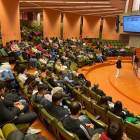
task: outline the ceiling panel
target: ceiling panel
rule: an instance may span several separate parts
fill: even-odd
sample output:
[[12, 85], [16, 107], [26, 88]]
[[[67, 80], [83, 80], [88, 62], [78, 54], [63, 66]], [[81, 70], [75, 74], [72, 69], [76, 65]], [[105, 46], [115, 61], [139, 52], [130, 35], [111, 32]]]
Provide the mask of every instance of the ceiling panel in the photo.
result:
[[98, 15], [100, 14], [102, 16], [108, 15], [108, 16], [113, 13], [118, 14], [120, 14], [124, 12], [124, 11], [126, 0], [27, 0], [21, 0], [20, 3], [20, 11], [27, 12], [43, 12], [43, 8], [49, 8], [54, 9], [61, 10], [62, 14], [64, 12], [70, 12], [79, 13], [83, 15], [85, 14]]

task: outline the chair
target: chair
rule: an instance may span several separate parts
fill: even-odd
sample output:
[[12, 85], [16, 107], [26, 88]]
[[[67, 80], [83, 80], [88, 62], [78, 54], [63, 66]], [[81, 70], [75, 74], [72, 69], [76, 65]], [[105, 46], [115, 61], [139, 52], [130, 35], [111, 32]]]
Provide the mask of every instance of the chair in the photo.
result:
[[4, 125], [2, 129], [0, 129], [0, 140], [6, 140], [7, 139], [9, 134], [14, 131], [17, 130], [18, 130], [14, 124], [10, 123], [9, 123], [5, 125]]
[[108, 111], [106, 115], [106, 121], [108, 125], [112, 122], [114, 121], [118, 122], [122, 127], [124, 125], [123, 120], [121, 117], [115, 115], [109, 111]]
[[83, 95], [82, 96], [82, 105], [85, 106], [86, 110], [90, 112], [91, 114], [92, 110], [92, 104], [91, 100], [86, 97]]
[[100, 101], [101, 97], [100, 95], [97, 95], [97, 101]]
[[100, 116], [100, 120], [104, 122], [106, 122], [106, 112], [105, 108], [103, 108], [94, 103], [92, 103], [92, 111], [93, 115], [97, 116], [98, 114]]
[[57, 138], [56, 129], [57, 131], [57, 126], [58, 120], [57, 122], [56, 118], [53, 117], [48, 113], [47, 112], [44, 108], [40, 110], [42, 111], [41, 112], [42, 120], [47, 129], [51, 134]]
[[79, 138], [74, 134], [66, 130], [60, 122], [57, 124], [57, 136], [59, 140], [79, 140]]
[[92, 92], [89, 88], [89, 95], [93, 100], [97, 100], [97, 96], [96, 93]]
[[124, 127], [124, 131], [127, 135], [127, 136], [133, 140], [139, 140], [140, 138], [140, 127], [128, 121], [126, 121]]
[[83, 92], [85, 96], [86, 95], [88, 97], [90, 97], [89, 92], [89, 88], [84, 85], [83, 86], [83, 90], [84, 88]]
[[32, 97], [30, 94], [29, 95], [27, 89], [23, 89], [24, 96], [29, 103], [30, 105], [30, 100]]
[[75, 100], [81, 103], [82, 103], [82, 98], [80, 93], [75, 89], [72, 91], [72, 95], [74, 95]]

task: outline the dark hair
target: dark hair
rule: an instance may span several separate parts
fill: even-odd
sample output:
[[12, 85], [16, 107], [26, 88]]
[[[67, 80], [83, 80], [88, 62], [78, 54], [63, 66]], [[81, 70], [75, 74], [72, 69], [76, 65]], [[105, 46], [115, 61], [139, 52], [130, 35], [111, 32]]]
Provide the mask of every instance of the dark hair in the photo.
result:
[[46, 77], [48, 78], [52, 78], [52, 72], [51, 71], [47, 71]]
[[10, 42], [12, 45], [13, 41], [13, 40], [11, 40]]
[[6, 87], [5, 85], [7, 84], [5, 82], [0, 80], [0, 90]]
[[32, 81], [28, 88], [28, 94], [32, 95], [34, 87], [38, 85], [39, 85], [39, 81], [33, 80], [35, 81]]
[[91, 83], [88, 79], [86, 82], [86, 87], [91, 87]]
[[6, 47], [7, 45], [11, 42], [6, 42]]
[[63, 94], [62, 91], [59, 90], [53, 94], [52, 97], [52, 102], [55, 103], [59, 101], [63, 98]]
[[26, 79], [26, 80], [24, 84], [24, 86], [31, 84], [31, 82], [35, 80], [37, 78], [35, 76], [31, 75]]
[[75, 101], [73, 102], [71, 102], [70, 107], [71, 116], [72, 115], [76, 115], [80, 110], [81, 112], [82, 107], [81, 109], [81, 104], [79, 102]]
[[23, 63], [19, 60], [16, 60], [16, 65], [14, 67], [14, 71], [17, 71], [19, 67], [20, 66], [18, 65]]
[[28, 47], [26, 47], [25, 46], [24, 51], [28, 50]]
[[43, 90], [47, 90], [48, 88], [49, 87], [45, 84], [39, 84], [38, 87], [38, 92], [42, 92]]
[[119, 123], [114, 121], [115, 122], [113, 122], [108, 126], [107, 133], [107, 137], [113, 140], [121, 140], [121, 139], [123, 135], [123, 131], [122, 127]]
[[101, 99], [97, 102], [97, 106], [98, 105], [106, 109], [109, 109], [109, 106], [108, 101], [106, 96], [102, 96]]
[[44, 66], [42, 68], [42, 72], [45, 72], [47, 68], [48, 67]]
[[114, 106], [113, 112], [115, 115], [119, 115], [119, 114], [122, 110], [122, 102], [121, 101], [117, 101]]
[[18, 67], [17, 73], [20, 74], [20, 73], [23, 74], [23, 73], [27, 68], [25, 65], [21, 64], [19, 64], [19, 69]]
[[42, 136], [36, 139], [34, 140], [50, 140], [44, 136]]

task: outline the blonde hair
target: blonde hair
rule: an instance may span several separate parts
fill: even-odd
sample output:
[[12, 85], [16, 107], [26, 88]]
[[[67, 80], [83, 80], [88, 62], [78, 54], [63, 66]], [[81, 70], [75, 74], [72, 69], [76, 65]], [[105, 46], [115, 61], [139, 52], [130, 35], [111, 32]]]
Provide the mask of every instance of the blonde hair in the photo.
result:
[[118, 60], [122, 61], [122, 60], [121, 56], [118, 56]]

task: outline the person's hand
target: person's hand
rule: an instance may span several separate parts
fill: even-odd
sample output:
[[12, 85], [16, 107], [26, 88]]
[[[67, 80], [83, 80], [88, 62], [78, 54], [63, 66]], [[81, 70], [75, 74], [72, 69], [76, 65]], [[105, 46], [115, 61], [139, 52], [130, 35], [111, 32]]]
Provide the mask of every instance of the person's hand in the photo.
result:
[[33, 60], [33, 58], [30, 59]]
[[2, 99], [4, 100], [4, 97], [2, 95], [1, 98]]
[[94, 126], [91, 122], [91, 124], [84, 124], [87, 126], [85, 127], [92, 128], [94, 129]]
[[15, 102], [14, 105], [16, 107], [20, 105], [21, 105], [23, 104], [19, 102]]
[[1, 74], [0, 77], [1, 79]]
[[122, 140], [128, 140], [128, 138], [126, 134], [124, 132], [123, 135]]
[[25, 109], [24, 108], [24, 107], [25, 106], [21, 105], [16, 106], [21, 110]]

